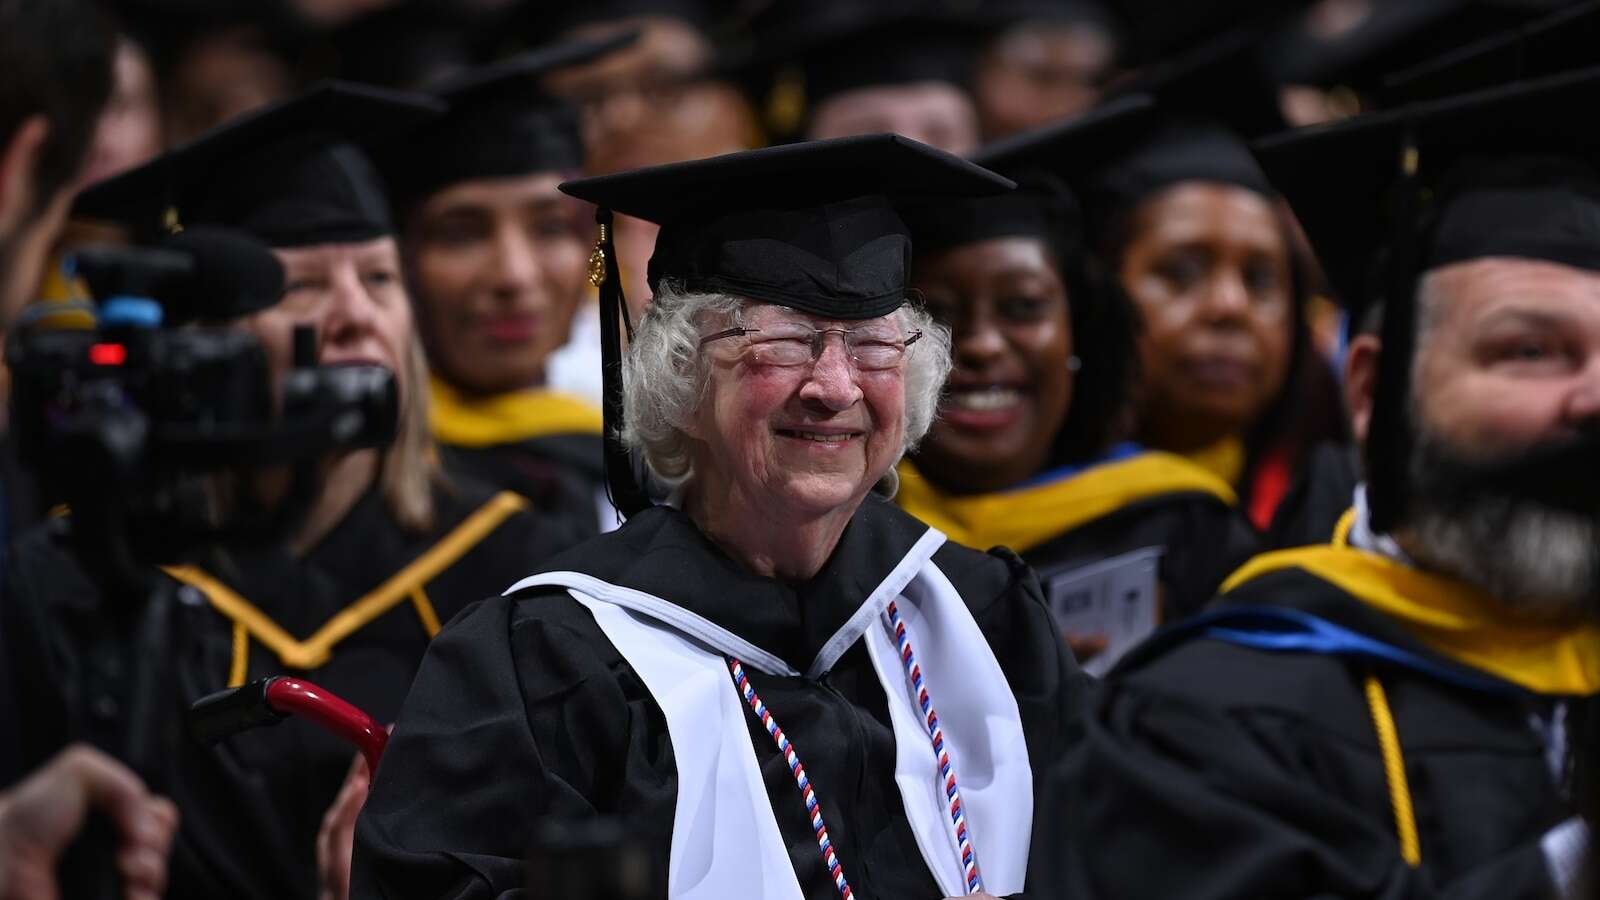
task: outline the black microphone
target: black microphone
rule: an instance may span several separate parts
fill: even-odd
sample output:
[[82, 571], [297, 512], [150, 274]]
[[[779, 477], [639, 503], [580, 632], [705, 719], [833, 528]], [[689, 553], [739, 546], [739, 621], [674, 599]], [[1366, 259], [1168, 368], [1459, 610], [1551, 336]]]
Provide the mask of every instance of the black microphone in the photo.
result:
[[155, 294], [166, 310], [166, 323], [174, 325], [200, 320], [230, 320], [269, 308], [282, 298], [285, 285], [285, 271], [268, 246], [244, 232], [215, 226], [196, 226], [163, 240], [157, 248], [185, 255], [191, 262], [191, 270], [180, 277], [168, 279]]

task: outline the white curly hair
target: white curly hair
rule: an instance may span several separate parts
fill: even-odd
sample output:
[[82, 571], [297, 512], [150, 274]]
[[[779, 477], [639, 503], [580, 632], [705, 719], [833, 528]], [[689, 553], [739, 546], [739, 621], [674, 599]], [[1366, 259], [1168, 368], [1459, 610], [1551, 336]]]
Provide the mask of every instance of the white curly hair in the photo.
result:
[[[755, 302], [727, 294], [688, 292], [668, 282], [660, 285], [624, 357], [624, 427], [621, 437], [629, 452], [643, 459], [653, 477], [673, 489], [694, 477], [690, 441], [682, 428], [705, 397], [708, 370], [700, 363], [699, 341], [702, 334], [723, 322], [738, 324], [744, 311]], [[905, 376], [905, 431], [902, 454], [914, 448], [927, 432], [935, 417], [939, 396], [951, 368], [950, 332], [917, 304], [906, 303], [896, 313], [907, 328], [922, 331], [922, 337], [907, 351]], [[876, 486], [891, 497], [899, 483], [892, 464]]]

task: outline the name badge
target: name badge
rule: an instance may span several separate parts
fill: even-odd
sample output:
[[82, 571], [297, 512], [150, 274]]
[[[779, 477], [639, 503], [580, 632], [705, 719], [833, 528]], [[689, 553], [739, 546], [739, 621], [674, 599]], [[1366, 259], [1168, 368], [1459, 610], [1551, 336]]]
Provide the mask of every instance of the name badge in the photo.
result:
[[1097, 677], [1104, 674], [1126, 652], [1154, 631], [1158, 624], [1160, 596], [1158, 576], [1162, 547], [1156, 546], [1141, 549], [1055, 574], [1045, 573], [1043, 580], [1048, 601], [1063, 631], [1069, 638], [1098, 638], [1105, 641], [1104, 649], [1081, 664], [1085, 671]]

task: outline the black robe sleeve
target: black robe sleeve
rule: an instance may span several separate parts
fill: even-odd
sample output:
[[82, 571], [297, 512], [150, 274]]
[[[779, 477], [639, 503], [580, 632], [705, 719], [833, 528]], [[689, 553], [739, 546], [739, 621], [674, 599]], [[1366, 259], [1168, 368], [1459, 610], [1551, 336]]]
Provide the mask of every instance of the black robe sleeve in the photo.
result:
[[[1213, 646], [1190, 653], [1185, 663], [1163, 670], [1161, 679], [1111, 675], [1086, 720], [1086, 736], [1066, 768], [1058, 808], [1066, 834], [1056, 882], [1073, 898], [1185, 898], [1191, 900], [1270, 897], [1365, 898], [1372, 900], [1517, 900], [1550, 897], [1553, 889], [1535, 829], [1500, 852], [1479, 857], [1444, 884], [1435, 883], [1427, 859], [1445, 849], [1430, 843], [1430, 817], [1438, 813], [1419, 795], [1417, 814], [1423, 833], [1424, 868], [1413, 869], [1401, 858], [1381, 768], [1357, 736], [1361, 728], [1360, 682], [1327, 677], [1330, 660], [1278, 657], [1253, 665], [1248, 652]], [[1251, 701], [1252, 690], [1221, 690], [1229, 699], [1209, 701], [1200, 692], [1234, 679], [1268, 683], [1262, 693], [1293, 685], [1307, 667], [1323, 667], [1305, 681], [1339, 685], [1318, 697], [1319, 713], [1313, 720]], [[1453, 825], [1486, 834], [1500, 829], [1508, 810], [1480, 802], [1484, 822]], [[1439, 790], [1494, 793], [1482, 784], [1462, 783]], [[1426, 761], [1408, 760], [1414, 779], [1429, 769]]]
[[605, 814], [671, 820], [677, 775], [665, 723], [646, 690], [604, 638], [587, 610], [560, 593], [489, 601], [469, 609], [436, 638], [418, 675], [358, 823], [352, 873], [352, 898], [474, 898], [522, 897], [534, 827], [541, 817], [582, 817]]

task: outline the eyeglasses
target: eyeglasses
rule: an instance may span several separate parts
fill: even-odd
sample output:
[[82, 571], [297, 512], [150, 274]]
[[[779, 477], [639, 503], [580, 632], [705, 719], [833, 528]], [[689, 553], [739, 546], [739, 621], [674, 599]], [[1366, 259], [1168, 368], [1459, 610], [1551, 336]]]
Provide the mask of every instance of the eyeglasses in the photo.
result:
[[820, 358], [829, 334], [839, 334], [851, 361], [862, 371], [893, 369], [902, 362], [908, 348], [922, 336], [922, 331], [913, 329], [908, 332], [888, 323], [875, 323], [851, 329], [819, 328], [798, 322], [779, 322], [760, 327], [736, 327], [704, 336], [698, 341], [702, 347], [708, 343], [729, 338], [750, 337], [744, 350], [752, 361], [760, 365], [779, 367], [796, 367], [806, 365]]

